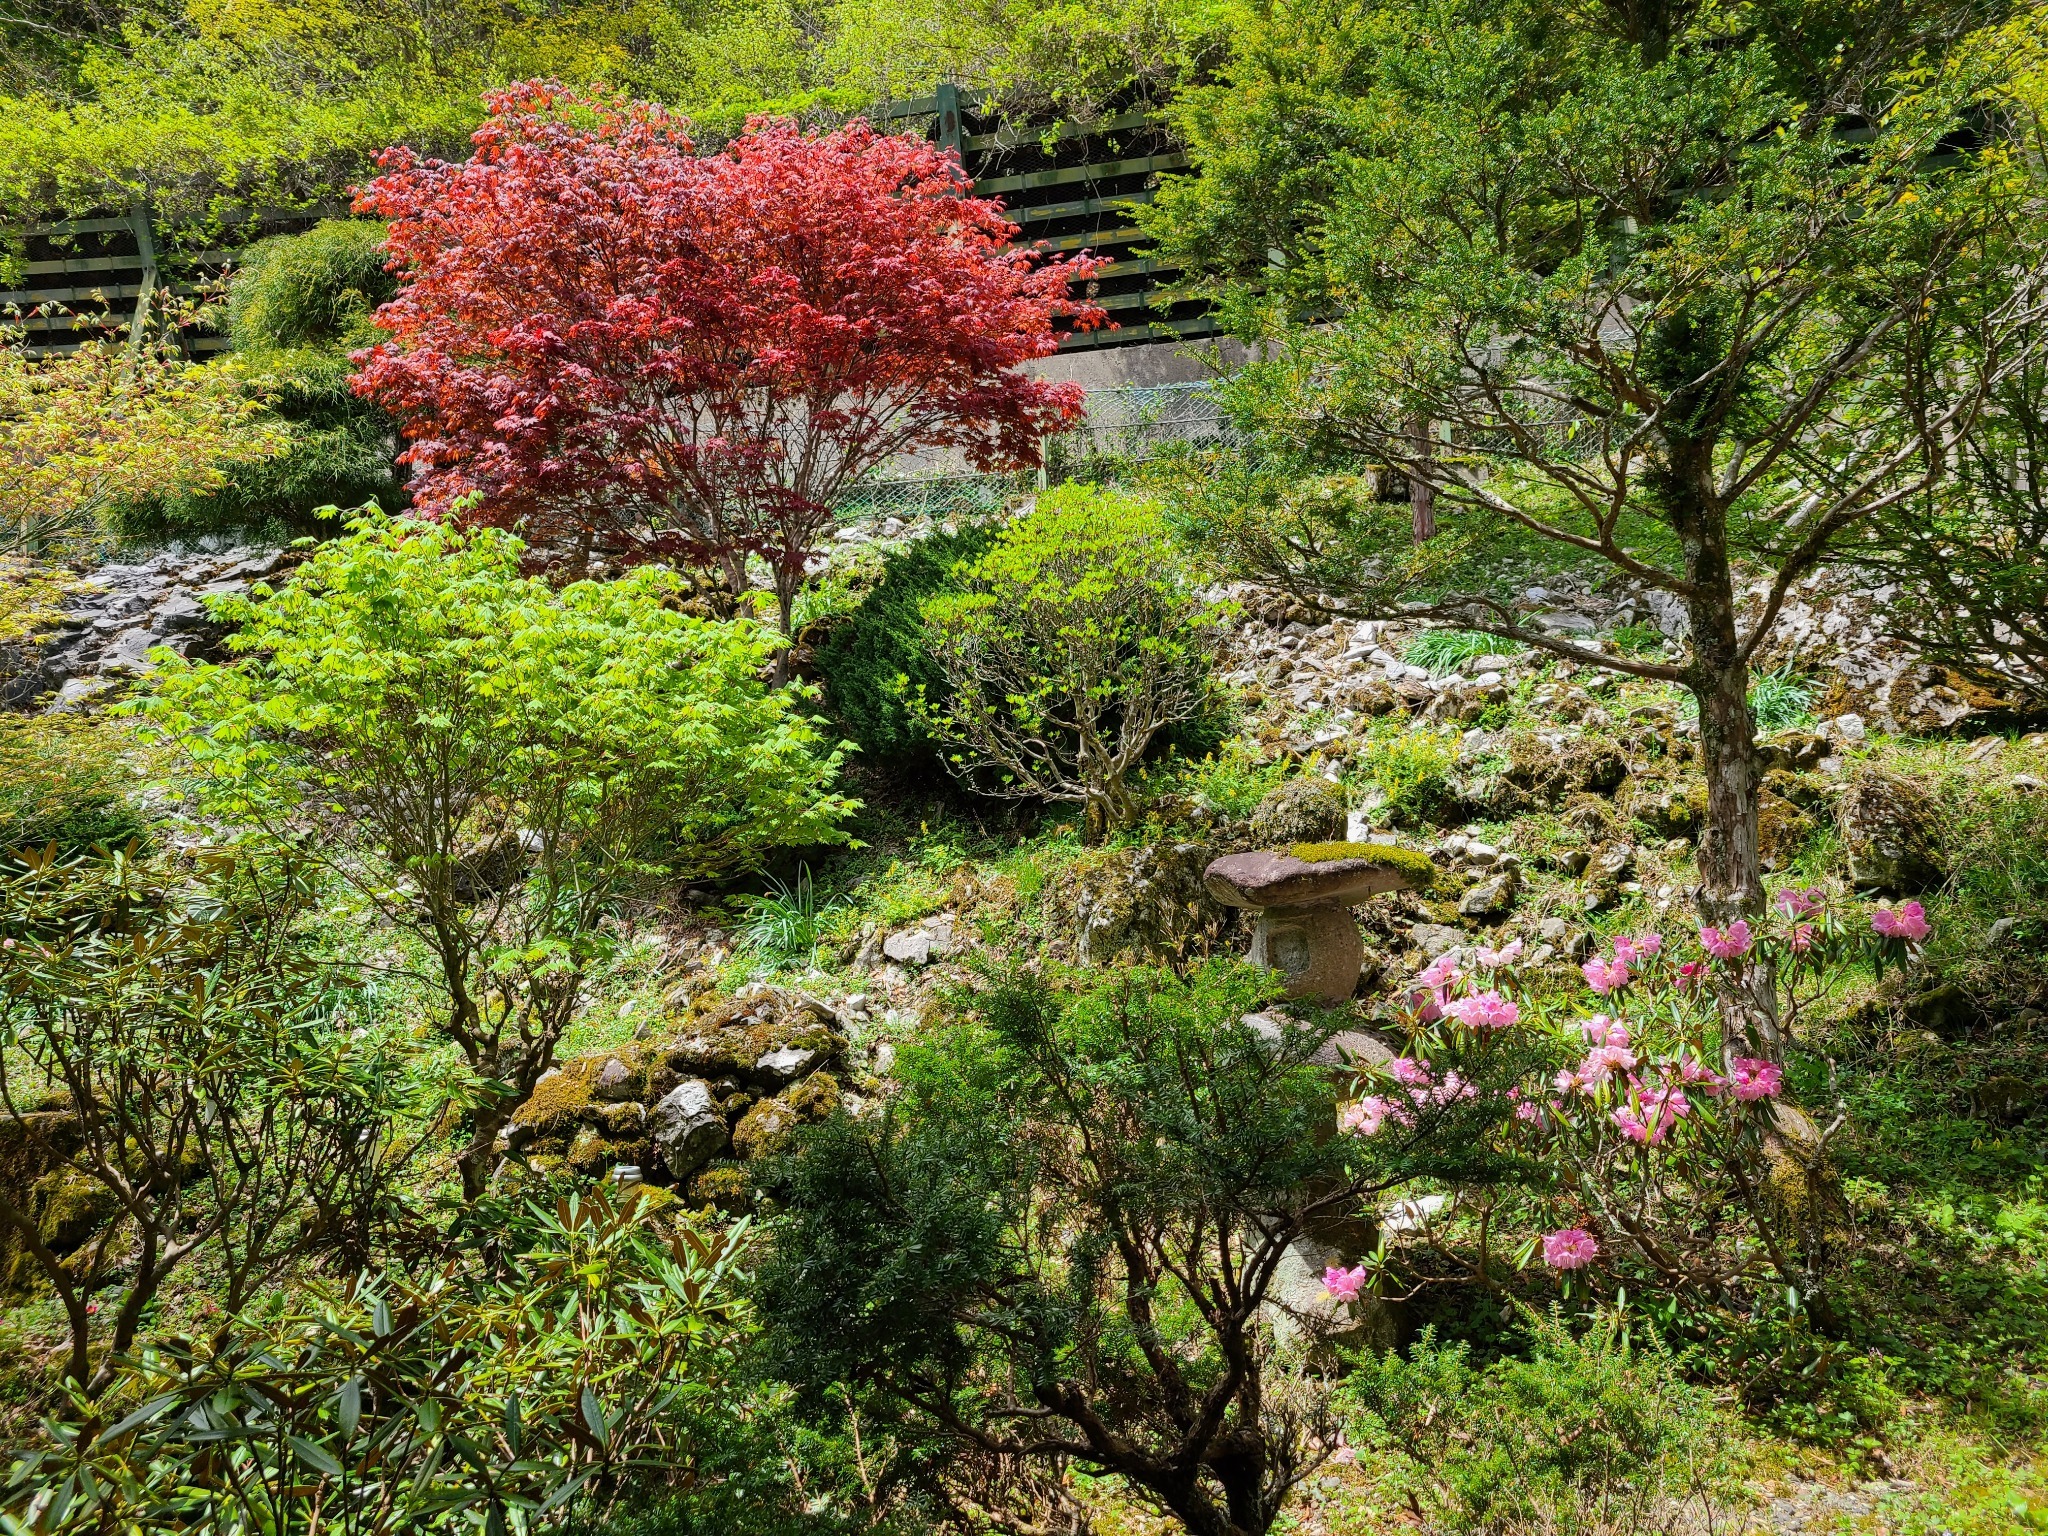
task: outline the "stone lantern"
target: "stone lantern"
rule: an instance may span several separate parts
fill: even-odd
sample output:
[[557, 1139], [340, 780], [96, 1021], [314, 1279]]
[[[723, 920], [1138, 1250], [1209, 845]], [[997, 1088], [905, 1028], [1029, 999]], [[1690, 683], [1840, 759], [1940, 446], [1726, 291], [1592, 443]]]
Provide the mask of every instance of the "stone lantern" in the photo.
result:
[[1348, 1001], [1358, 981], [1364, 946], [1350, 907], [1376, 894], [1427, 888], [1434, 874], [1427, 855], [1386, 844], [1344, 843], [1298, 845], [1287, 851], [1258, 851], [1224, 856], [1207, 865], [1204, 881], [1208, 893], [1221, 903], [1256, 910], [1258, 916], [1248, 956], [1252, 962], [1281, 972], [1292, 997], [1334, 1004]]

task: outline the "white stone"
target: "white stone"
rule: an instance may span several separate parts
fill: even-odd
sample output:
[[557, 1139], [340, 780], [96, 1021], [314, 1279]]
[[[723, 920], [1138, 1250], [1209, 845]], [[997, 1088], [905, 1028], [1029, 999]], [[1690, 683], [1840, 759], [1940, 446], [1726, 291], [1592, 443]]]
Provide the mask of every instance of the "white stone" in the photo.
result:
[[926, 965], [932, 957], [933, 936], [924, 930], [906, 930], [889, 935], [883, 945], [883, 954], [890, 960], [905, 964]]

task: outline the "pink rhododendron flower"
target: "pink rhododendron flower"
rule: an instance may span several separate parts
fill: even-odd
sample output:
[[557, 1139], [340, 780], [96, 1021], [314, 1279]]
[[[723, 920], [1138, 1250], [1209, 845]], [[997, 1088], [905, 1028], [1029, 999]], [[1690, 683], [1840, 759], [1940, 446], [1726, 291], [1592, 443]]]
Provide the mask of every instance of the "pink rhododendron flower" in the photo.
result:
[[1546, 1234], [1543, 1239], [1544, 1260], [1549, 1267], [1562, 1271], [1578, 1270], [1590, 1264], [1598, 1257], [1599, 1246], [1591, 1233], [1582, 1228], [1571, 1228]]
[[1663, 1140], [1666, 1127], [1660, 1124], [1656, 1112], [1639, 1103], [1621, 1105], [1610, 1112], [1610, 1118], [1628, 1139], [1639, 1144], [1657, 1144]]
[[1476, 956], [1478, 965], [1485, 969], [1496, 969], [1514, 964], [1520, 958], [1524, 950], [1524, 941], [1517, 939], [1498, 949], [1479, 947]]
[[1581, 1023], [1582, 1032], [1589, 1046], [1628, 1046], [1631, 1042], [1630, 1033], [1624, 1025], [1604, 1014], [1595, 1014]]
[[1815, 926], [1810, 923], [1797, 923], [1788, 938], [1789, 947], [1796, 953], [1803, 954], [1809, 952], [1816, 941], [1817, 935]]
[[1432, 990], [1450, 985], [1459, 978], [1455, 952], [1449, 952], [1436, 958], [1420, 973], [1415, 977], [1415, 984], [1419, 987]]
[[1661, 950], [1662, 936], [1654, 931], [1638, 936], [1618, 936], [1613, 943], [1615, 959], [1622, 964], [1634, 964], [1637, 960], [1652, 958]]
[[1679, 965], [1675, 979], [1675, 985], [1682, 989], [1688, 989], [1698, 985], [1704, 976], [1706, 968], [1703, 962], [1687, 961]]
[[1447, 1073], [1442, 1084], [1431, 1091], [1427, 1097], [1437, 1103], [1445, 1105], [1459, 1100], [1477, 1098], [1477, 1087], [1462, 1079], [1460, 1074], [1454, 1070]]
[[1406, 1086], [1426, 1086], [1434, 1080], [1427, 1064], [1404, 1056], [1396, 1058], [1387, 1065], [1386, 1070], [1395, 1081]]
[[1926, 938], [1931, 930], [1922, 904], [1916, 901], [1908, 901], [1895, 910], [1881, 907], [1872, 917], [1872, 927], [1881, 936], [1910, 943], [1918, 943]]
[[1782, 1066], [1765, 1060], [1739, 1057], [1731, 1060], [1729, 1082], [1736, 1098], [1743, 1101], [1753, 1101], [1777, 1096], [1782, 1087]]
[[1334, 1266], [1327, 1267], [1323, 1279], [1324, 1289], [1333, 1299], [1349, 1303], [1356, 1300], [1367, 1279], [1367, 1268], [1362, 1263], [1350, 1269]]
[[1450, 1017], [1469, 1028], [1482, 1029], [1500, 1029], [1513, 1025], [1519, 1018], [1519, 1007], [1514, 1001], [1503, 999], [1497, 990], [1489, 991], [1461, 999], [1446, 1005], [1444, 1011]]
[[1578, 1070], [1581, 1079], [1598, 1082], [1612, 1072], [1632, 1072], [1637, 1064], [1637, 1057], [1633, 1050], [1621, 1045], [1602, 1045], [1590, 1051]]
[[1399, 1124], [1410, 1125], [1414, 1122], [1412, 1115], [1395, 1102], [1381, 1096], [1375, 1095], [1345, 1106], [1340, 1113], [1340, 1130], [1365, 1137], [1376, 1136], [1389, 1120]]
[[1738, 959], [1748, 952], [1752, 942], [1752, 933], [1746, 920], [1737, 920], [1724, 930], [1711, 926], [1701, 927], [1699, 934], [1701, 944], [1713, 958], [1725, 961]]
[[1591, 988], [1597, 993], [1604, 996], [1627, 985], [1631, 977], [1626, 962], [1618, 959], [1610, 963], [1596, 958], [1583, 963], [1582, 972]]
[[1711, 1096], [1726, 1086], [1726, 1080], [1699, 1061], [1687, 1058], [1680, 1061], [1677, 1066], [1676, 1077], [1683, 1084], [1700, 1087]]
[[1542, 1106], [1533, 1100], [1524, 1100], [1516, 1106], [1514, 1113], [1517, 1119], [1526, 1123], [1537, 1123], [1542, 1119]]
[[1777, 905], [1787, 918], [1802, 918], [1810, 915], [1819, 909], [1821, 891], [1817, 887], [1809, 889], [1786, 888], [1777, 894]]

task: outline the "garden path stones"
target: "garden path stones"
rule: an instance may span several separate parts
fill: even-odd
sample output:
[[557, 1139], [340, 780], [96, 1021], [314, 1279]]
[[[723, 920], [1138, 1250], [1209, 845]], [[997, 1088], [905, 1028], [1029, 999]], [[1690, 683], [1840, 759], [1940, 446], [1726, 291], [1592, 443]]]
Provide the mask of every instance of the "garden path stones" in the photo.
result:
[[1288, 995], [1336, 1003], [1348, 1000], [1357, 984], [1364, 956], [1362, 939], [1349, 907], [1374, 895], [1422, 888], [1429, 883], [1432, 868], [1425, 856], [1383, 844], [1315, 844], [1293, 852], [1263, 851], [1229, 855], [1211, 862], [1203, 879], [1210, 896], [1223, 903], [1259, 912], [1248, 956], [1252, 963], [1278, 971], [1286, 978]]

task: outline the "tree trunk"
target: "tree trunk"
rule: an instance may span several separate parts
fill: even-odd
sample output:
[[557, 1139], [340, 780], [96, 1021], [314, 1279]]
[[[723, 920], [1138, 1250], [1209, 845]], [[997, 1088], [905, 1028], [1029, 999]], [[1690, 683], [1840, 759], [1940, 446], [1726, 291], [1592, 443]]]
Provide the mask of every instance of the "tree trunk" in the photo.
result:
[[[1760, 762], [1747, 695], [1749, 669], [1741, 654], [1731, 582], [1724, 557], [1696, 571], [1693, 595], [1688, 605], [1694, 651], [1689, 682], [1698, 704], [1700, 753], [1706, 781], [1707, 811], [1697, 848], [1701, 883], [1693, 899], [1702, 922], [1724, 929], [1737, 921], [1757, 922], [1766, 911], [1759, 837]], [[1754, 1054], [1781, 1061], [1784, 1049], [1776, 1010], [1774, 965], [1754, 953], [1740, 966], [1717, 964], [1712, 973], [1723, 1022], [1724, 1054]]]
[[[1418, 545], [1433, 537], [1436, 531], [1433, 485], [1421, 476], [1411, 475], [1407, 478], [1412, 512], [1412, 540]], [[1419, 455], [1425, 459], [1431, 456], [1431, 423], [1426, 415], [1411, 419], [1410, 432], [1415, 441]]]

